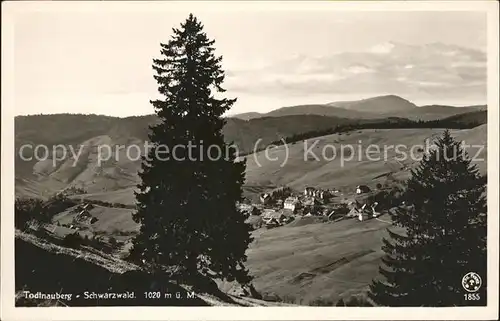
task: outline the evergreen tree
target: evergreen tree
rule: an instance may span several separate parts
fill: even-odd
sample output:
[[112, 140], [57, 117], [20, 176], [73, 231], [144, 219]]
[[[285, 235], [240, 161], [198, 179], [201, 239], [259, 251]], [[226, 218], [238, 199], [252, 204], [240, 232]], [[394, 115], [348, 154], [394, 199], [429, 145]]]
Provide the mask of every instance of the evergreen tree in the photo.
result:
[[224, 73], [221, 68], [222, 57], [214, 56], [214, 41], [209, 39], [203, 31], [203, 25], [191, 14], [179, 29], [174, 28], [172, 37], [167, 44], [161, 44], [161, 59], [153, 59], [153, 67], [162, 99], [151, 101], [161, 122], [152, 128], [149, 139], [154, 146], [143, 160], [141, 175], [142, 182], [136, 195], [138, 209], [132, 218], [141, 225], [140, 232], [134, 240], [131, 258], [146, 265], [155, 272], [167, 270], [181, 275], [188, 281], [200, 272], [208, 274], [212, 277], [235, 280], [245, 285], [251, 280], [244, 266], [246, 249], [251, 241], [251, 226], [245, 223], [246, 216], [237, 208], [237, 203], [242, 201], [242, 186], [244, 182], [245, 161], [236, 161], [236, 151], [225, 143], [222, 131], [225, 122], [222, 116], [237, 99], [217, 98], [225, 91], [221, 86], [224, 80]]
[[[407, 183], [405, 198], [408, 206], [402, 207], [391, 216], [394, 223], [400, 228], [400, 232], [389, 231], [390, 240], [384, 239], [383, 250], [385, 254], [380, 272], [384, 278], [373, 281], [370, 287], [369, 297], [378, 305], [389, 306], [437, 306], [486, 305], [486, 243], [487, 239], [486, 216], [486, 177], [481, 177], [476, 166], [472, 164], [461, 144], [453, 139], [447, 129], [438, 140], [433, 150], [423, 158], [418, 168], [412, 171], [412, 176]], [[482, 286], [478, 292], [481, 300], [466, 300], [466, 292], [462, 286], [462, 278], [469, 272], [476, 272], [482, 279]]]

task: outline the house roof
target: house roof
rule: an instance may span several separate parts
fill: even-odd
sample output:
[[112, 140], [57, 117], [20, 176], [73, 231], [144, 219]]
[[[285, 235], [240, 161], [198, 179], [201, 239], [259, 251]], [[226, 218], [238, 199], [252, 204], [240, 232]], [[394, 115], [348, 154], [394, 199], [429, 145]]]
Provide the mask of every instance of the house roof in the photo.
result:
[[267, 219], [278, 219], [285, 215], [281, 212], [272, 211], [271, 213], [271, 211], [269, 212], [264, 213], [263, 217]]
[[298, 198], [296, 197], [289, 197], [285, 199], [285, 203], [296, 203], [300, 202]]

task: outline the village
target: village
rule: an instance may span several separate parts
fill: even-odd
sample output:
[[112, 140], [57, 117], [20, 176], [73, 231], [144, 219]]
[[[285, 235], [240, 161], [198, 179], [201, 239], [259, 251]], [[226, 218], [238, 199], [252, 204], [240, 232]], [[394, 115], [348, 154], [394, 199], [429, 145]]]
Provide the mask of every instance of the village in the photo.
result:
[[377, 189], [373, 190], [366, 185], [359, 185], [353, 192], [344, 192], [337, 189], [324, 189], [312, 187], [305, 187], [302, 192], [297, 192], [288, 187], [280, 187], [268, 192], [259, 195], [259, 202], [253, 203], [243, 203], [239, 205], [241, 211], [246, 212], [249, 216], [249, 223], [256, 228], [264, 227], [268, 229], [274, 228], [288, 224], [300, 218], [311, 217], [323, 222], [332, 222], [349, 218], [355, 218], [361, 222], [380, 216], [384, 210], [377, 200], [377, 195], [384, 191], [381, 185], [377, 183]]

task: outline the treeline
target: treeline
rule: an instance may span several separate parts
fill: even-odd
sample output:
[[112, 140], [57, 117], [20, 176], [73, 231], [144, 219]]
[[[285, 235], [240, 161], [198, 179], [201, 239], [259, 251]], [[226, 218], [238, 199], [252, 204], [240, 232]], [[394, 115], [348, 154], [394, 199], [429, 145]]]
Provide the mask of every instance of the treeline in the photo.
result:
[[118, 203], [113, 203], [104, 201], [96, 200], [72, 199], [61, 193], [54, 196], [46, 201], [36, 198], [16, 198], [15, 203], [15, 227], [21, 230], [25, 230], [32, 222], [46, 223], [50, 223], [52, 219], [56, 214], [60, 213], [69, 208], [82, 203], [89, 203], [102, 206], [116, 208], [121, 208], [136, 209], [135, 205], [130, 205]]
[[132, 209], [136, 209], [136, 206], [132, 204], [126, 204], [115, 202], [110, 202], [99, 200], [91, 200], [87, 199], [82, 202], [90, 203], [96, 205], [100, 205], [106, 207], [121, 208]]
[[24, 230], [29, 227], [31, 223], [35, 222], [44, 223], [50, 223], [54, 216], [70, 207], [77, 205], [77, 201], [69, 198], [64, 195], [60, 194], [50, 198], [47, 202], [36, 198], [16, 198], [15, 203], [15, 214], [14, 212], [15, 227], [21, 230]]
[[[324, 130], [315, 130], [286, 137], [281, 140], [277, 140], [270, 143], [268, 146], [290, 144], [312, 138], [316, 137], [348, 132], [356, 130], [369, 129], [405, 129], [428, 128], [459, 129], [467, 129], [476, 127], [483, 124], [484, 122], [477, 120], [465, 121], [456, 117], [447, 118], [438, 120], [424, 121], [421, 120], [415, 121], [403, 118], [387, 118], [386, 120], [375, 122], [357, 122], [349, 124], [343, 124]], [[265, 149], [263, 148], [258, 151]]]

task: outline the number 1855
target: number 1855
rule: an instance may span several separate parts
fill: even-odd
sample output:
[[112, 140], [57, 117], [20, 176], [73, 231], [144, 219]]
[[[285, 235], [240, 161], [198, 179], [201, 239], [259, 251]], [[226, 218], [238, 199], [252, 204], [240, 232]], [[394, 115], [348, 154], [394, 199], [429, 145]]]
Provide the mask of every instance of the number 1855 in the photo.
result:
[[480, 300], [480, 296], [479, 293], [467, 293], [469, 294], [464, 294], [464, 299], [467, 301], [473, 301]]

